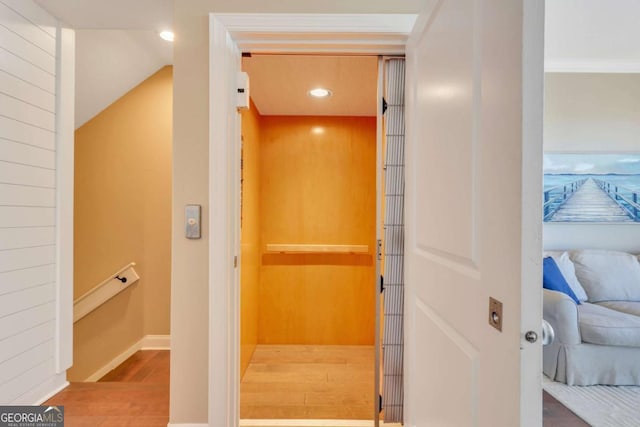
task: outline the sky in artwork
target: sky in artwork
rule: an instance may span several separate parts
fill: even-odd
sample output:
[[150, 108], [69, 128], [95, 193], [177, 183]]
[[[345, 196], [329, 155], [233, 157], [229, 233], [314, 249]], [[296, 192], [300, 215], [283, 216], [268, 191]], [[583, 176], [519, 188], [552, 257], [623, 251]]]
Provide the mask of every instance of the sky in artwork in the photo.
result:
[[544, 154], [543, 168], [544, 174], [640, 174], [640, 154]]

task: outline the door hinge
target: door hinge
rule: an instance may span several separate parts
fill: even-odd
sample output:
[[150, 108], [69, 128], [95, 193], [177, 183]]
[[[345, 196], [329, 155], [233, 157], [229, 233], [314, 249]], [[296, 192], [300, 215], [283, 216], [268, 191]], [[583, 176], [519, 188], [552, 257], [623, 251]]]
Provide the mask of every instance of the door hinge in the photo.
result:
[[388, 105], [384, 97], [382, 99], [382, 115], [383, 113], [384, 115], [388, 108]]
[[234, 268], [237, 268], [238, 264], [238, 256], [234, 256]]
[[382, 260], [382, 241], [383, 240], [379, 239], [377, 241], [377, 258], [379, 261]]
[[381, 413], [383, 409], [383, 399], [381, 394], [379, 394], [379, 413]]
[[383, 293], [384, 291], [384, 279], [382, 275], [380, 275], [380, 293]]

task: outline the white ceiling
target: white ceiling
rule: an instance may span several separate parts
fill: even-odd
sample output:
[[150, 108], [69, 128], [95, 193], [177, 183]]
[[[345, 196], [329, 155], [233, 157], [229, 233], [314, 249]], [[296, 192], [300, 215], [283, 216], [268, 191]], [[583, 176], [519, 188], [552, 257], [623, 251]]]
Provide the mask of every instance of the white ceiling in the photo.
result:
[[[162, 66], [172, 62], [172, 46], [155, 36], [158, 32], [173, 25], [173, 0], [35, 0], [39, 4], [72, 28], [83, 30], [77, 32], [76, 81], [76, 126], [81, 125]], [[548, 71], [603, 72], [640, 72], [640, 0], [546, 0], [545, 66]], [[270, 82], [280, 81], [278, 89], [261, 88], [262, 72], [254, 76], [255, 83], [254, 98], [266, 112], [304, 112], [303, 101], [309, 101], [299, 93], [307, 83], [300, 81], [301, 72], [286, 71], [294, 64], [283, 64], [282, 77], [268, 78]], [[364, 113], [363, 91], [356, 89], [365, 83], [348, 73], [345, 77], [330, 71], [321, 78], [334, 79], [325, 84], [340, 88], [326, 104], [337, 105], [341, 99], [346, 105], [338, 107], [340, 111]], [[320, 79], [319, 68], [313, 67], [310, 78]], [[358, 95], [342, 95], [344, 91], [355, 87]], [[277, 98], [260, 92], [267, 90], [278, 93]], [[326, 106], [314, 108], [318, 113], [326, 113]], [[352, 79], [350, 84], [339, 86], [345, 78]], [[110, 33], [103, 30], [118, 30]], [[340, 69], [353, 69], [349, 66]]]
[[602, 72], [640, 72], [640, 0], [546, 0], [545, 68], [549, 71]]
[[173, 0], [34, 0], [40, 5], [63, 22], [73, 28], [80, 29], [117, 29], [161, 31], [172, 26], [173, 22]]
[[173, 51], [172, 44], [159, 38], [159, 31], [172, 28], [173, 16], [173, 0], [35, 0], [43, 7], [71, 28], [76, 29], [76, 69], [75, 128], [79, 127], [162, 67], [172, 63]]
[[[377, 68], [378, 58], [374, 56], [318, 56], [296, 55], [255, 55], [243, 58], [243, 68], [250, 76], [250, 95], [261, 115], [322, 115], [345, 116], [375, 116], [377, 104]], [[332, 90], [332, 96], [321, 99], [312, 98], [308, 94], [309, 89], [323, 87]]]

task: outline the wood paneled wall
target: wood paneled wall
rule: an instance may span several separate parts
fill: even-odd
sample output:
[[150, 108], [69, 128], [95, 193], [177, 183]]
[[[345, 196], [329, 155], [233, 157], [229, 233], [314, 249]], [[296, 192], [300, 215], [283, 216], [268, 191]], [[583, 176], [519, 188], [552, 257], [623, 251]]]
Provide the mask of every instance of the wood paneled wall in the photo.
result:
[[[374, 341], [375, 299], [375, 201], [376, 119], [372, 117], [293, 117], [263, 116], [261, 122], [260, 168], [261, 267], [260, 275], [258, 343], [270, 344], [347, 344], [372, 345]], [[337, 244], [364, 244], [369, 246], [369, 254], [288, 254], [266, 253], [265, 246], [272, 243]]]
[[32, 1], [1, 0], [0, 5], [0, 403], [5, 404], [30, 404], [59, 385], [61, 381], [56, 369], [56, 322], [60, 315], [56, 311], [59, 295], [56, 290], [56, 153], [56, 113], [56, 70], [57, 21]]
[[250, 110], [242, 112], [242, 196], [241, 251], [241, 376], [245, 372], [253, 354], [258, 340], [258, 292], [260, 276], [260, 212], [259, 207], [260, 161], [260, 116], [255, 105], [251, 102]]

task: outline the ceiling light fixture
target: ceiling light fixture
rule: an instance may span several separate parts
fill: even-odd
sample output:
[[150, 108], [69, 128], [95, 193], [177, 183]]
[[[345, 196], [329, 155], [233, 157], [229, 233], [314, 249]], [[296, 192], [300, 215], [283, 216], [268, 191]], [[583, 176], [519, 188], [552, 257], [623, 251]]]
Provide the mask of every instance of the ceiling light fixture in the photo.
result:
[[161, 32], [159, 34], [162, 39], [167, 41], [172, 42], [174, 41], [174, 33], [171, 31], [166, 30]]
[[309, 91], [308, 94], [313, 97], [318, 98], [323, 98], [328, 97], [332, 95], [331, 91], [325, 88], [316, 88]]

